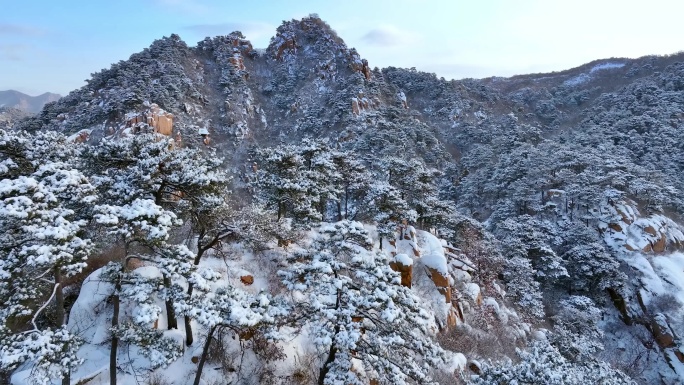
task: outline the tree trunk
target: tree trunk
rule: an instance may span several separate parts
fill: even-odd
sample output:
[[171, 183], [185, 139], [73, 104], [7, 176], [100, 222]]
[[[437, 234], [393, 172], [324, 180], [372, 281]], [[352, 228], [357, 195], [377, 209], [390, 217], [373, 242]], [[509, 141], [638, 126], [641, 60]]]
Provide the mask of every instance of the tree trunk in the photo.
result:
[[66, 321], [65, 316], [63, 288], [61, 283], [62, 281], [60, 267], [54, 267], [54, 278], [56, 286], [55, 298], [56, 300], [56, 315], [57, 325], [60, 326], [65, 325]]
[[[327, 359], [321, 368], [319, 372], [319, 376], [318, 385], [324, 385], [325, 378], [329, 372], [329, 365], [334, 362], [337, 350], [333, 341], [330, 347]], [[339, 333], [340, 329], [339, 324], [335, 328], [335, 337]]]
[[321, 215], [322, 220], [325, 220], [325, 213], [327, 204], [327, 200], [325, 198], [321, 197], [319, 201], [319, 211]]
[[6, 371], [2, 370], [0, 370], [0, 385], [10, 385], [10, 373]]
[[344, 218], [342, 218], [341, 205], [341, 201], [338, 200], [337, 203], [337, 220], [340, 221]]
[[[219, 240], [218, 236], [214, 238], [211, 242], [204, 246], [202, 246], [200, 241], [205, 233], [202, 231], [198, 239], [197, 243], [198, 251], [195, 257], [193, 262], [195, 266], [199, 265], [204, 252], [208, 250], [216, 244]], [[194, 340], [191, 323], [191, 318], [185, 314], [184, 318], [184, 322], [186, 338], [186, 345], [189, 346], [193, 345]], [[194, 287], [192, 282], [188, 282], [187, 296], [189, 300], [192, 295]]]
[[348, 188], [345, 188], [345, 196], [344, 215], [344, 219], [348, 219], [348, 209], [349, 195]]
[[202, 370], [205, 363], [213, 335], [217, 326], [212, 326], [209, 331], [206, 341], [203, 348], [202, 354], [199, 361], [197, 370], [193, 385], [199, 385], [201, 377]]
[[[191, 323], [191, 319], [188, 315], [184, 315], [184, 322], [186, 338], [186, 344], [187, 346], [191, 346], [193, 344], [194, 340]], [[188, 289], [187, 294], [188, 298], [190, 298], [192, 294], [193, 290], [193, 286], [192, 282], [188, 282]]]
[[[110, 376], [110, 385], [116, 385], [117, 381], [117, 353], [119, 340], [115, 332], [112, 336], [110, 355], [110, 362], [109, 366]], [[112, 297], [113, 311], [111, 326], [114, 329], [118, 327], [120, 304], [119, 292], [121, 291], [121, 275], [118, 276], [115, 286], [115, 291]], [[123, 272], [123, 265], [122, 268], [120, 274]]]
[[155, 198], [155, 204], [161, 206], [162, 203], [163, 193], [166, 186], [165, 183], [161, 183], [160, 186], [157, 191], [153, 194]]
[[[338, 322], [335, 326], [332, 340], [327, 359], [324, 363], [319, 372], [319, 376], [318, 385], [324, 385], [325, 378], [329, 372], [329, 365], [335, 361], [337, 349], [335, 345], [335, 337], [340, 333], [340, 327]], [[337, 291], [337, 297], [336, 301], [335, 310], [339, 309], [341, 305], [341, 293], [339, 289]], [[334, 272], [335, 278], [337, 278], [337, 272]]]
[[[176, 316], [171, 299], [167, 298], [165, 301], [165, 304], [167, 316], [167, 324], [169, 330], [173, 329], [177, 329], [178, 327]], [[163, 283], [166, 289], [169, 290], [171, 285], [170, 278], [163, 274]]]
[[[65, 309], [63, 289], [62, 284], [62, 279], [60, 267], [56, 266], [54, 269], [54, 278], [56, 286], [56, 291], [55, 295], [56, 303], [56, 318], [58, 326], [62, 326], [66, 325]], [[61, 381], [62, 385], [70, 385], [70, 370], [67, 369], [64, 373], [64, 376]]]

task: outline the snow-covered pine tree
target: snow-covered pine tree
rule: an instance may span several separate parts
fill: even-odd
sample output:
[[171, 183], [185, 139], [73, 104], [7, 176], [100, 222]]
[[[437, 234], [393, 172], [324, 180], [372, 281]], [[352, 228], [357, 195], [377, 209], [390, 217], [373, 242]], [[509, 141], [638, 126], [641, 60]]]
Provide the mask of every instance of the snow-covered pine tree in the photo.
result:
[[[224, 203], [228, 178], [220, 168], [222, 160], [211, 154], [205, 155], [200, 150], [185, 148], [176, 148], [173, 141], [163, 136], [151, 134], [141, 134], [117, 140], [104, 140], [86, 154], [86, 158], [92, 166], [96, 181], [102, 195], [113, 205], [131, 205], [136, 199], [139, 203], [151, 200], [160, 209], [164, 209], [180, 220], [186, 218], [200, 206], [220, 206]], [[170, 297], [165, 304], [169, 328], [177, 328], [177, 321]], [[164, 285], [168, 292], [172, 291], [170, 277], [164, 276]], [[183, 254], [171, 252], [157, 254], [179, 256]]]
[[[124, 249], [124, 259], [111, 262], [101, 274], [102, 279], [112, 284], [113, 288], [111, 295], [113, 310], [111, 329], [112, 334], [110, 356], [110, 385], [116, 385], [118, 371], [117, 364], [118, 346], [120, 342], [142, 344], [143, 352], [147, 352], [154, 365], [164, 365], [180, 355], [180, 346], [176, 349], [166, 349], [172, 345], [166, 338], [160, 338], [159, 331], [153, 329], [154, 322], [161, 315], [161, 309], [151, 302], [152, 294], [162, 295], [167, 304], [183, 291], [176, 281], [173, 286], [165, 283], [163, 277], [176, 278], [189, 276], [196, 268], [191, 262], [193, 253], [183, 245], [171, 245], [167, 243], [170, 233], [180, 222], [174, 214], [162, 208], [149, 199], [135, 199], [130, 204], [120, 205], [98, 205], [96, 209], [95, 220], [107, 230]], [[141, 276], [129, 271], [129, 262], [132, 258], [158, 266], [163, 278]], [[141, 310], [130, 322], [120, 322], [121, 299], [130, 299], [136, 303]]]
[[518, 349], [519, 361], [515, 362], [510, 360], [493, 364], [487, 364], [483, 365], [481, 374], [474, 377], [472, 382], [476, 385], [525, 384], [572, 385], [597, 384], [612, 385], [636, 385], [634, 381], [622, 372], [613, 368], [607, 363], [589, 358], [584, 361], [576, 362], [571, 361], [562, 356], [546, 339], [539, 341], [533, 341], [528, 350]]
[[450, 204], [439, 199], [438, 180], [443, 174], [436, 169], [428, 167], [418, 159], [405, 160], [397, 157], [388, 157], [382, 160], [382, 167], [388, 172], [388, 183], [399, 191], [401, 196], [416, 213], [418, 225], [423, 228], [432, 227], [443, 224], [453, 211]]
[[[62, 378], [62, 383], [69, 384], [70, 371], [82, 361], [76, 355], [80, 340], [67, 330], [63, 289], [63, 279], [82, 271], [93, 244], [84, 236], [86, 224], [86, 208], [95, 201], [94, 189], [84, 175], [76, 169], [77, 150], [62, 136], [54, 133], [20, 134], [0, 130], [0, 153], [3, 160], [0, 164], [0, 302], [4, 303], [0, 311], [0, 371], [10, 371], [25, 363], [32, 365], [31, 382], [44, 385], [54, 378]], [[47, 307], [54, 308], [53, 319], [46, 318]]]
[[367, 193], [358, 204], [357, 213], [351, 218], [355, 220], [364, 220], [376, 224], [381, 246], [383, 239], [394, 239], [398, 226], [404, 220], [411, 222], [415, 222], [417, 215], [415, 210], [411, 209], [406, 201], [402, 198], [399, 190], [393, 187], [387, 182], [380, 180], [370, 185]]
[[[284, 301], [274, 300], [264, 293], [253, 295], [233, 286], [226, 286], [218, 289], [206, 296], [201, 306], [196, 306], [190, 314], [199, 323], [207, 328], [207, 335], [199, 361], [193, 384], [199, 385], [204, 365], [208, 357], [209, 349], [215, 332], [221, 329], [227, 329], [238, 335], [250, 329], [272, 326], [277, 319], [289, 313]], [[272, 329], [265, 333], [273, 338], [277, 337], [277, 333]]]
[[[207, 211], [214, 207], [219, 208], [225, 204], [227, 177], [219, 168], [221, 160], [192, 149], [178, 148], [161, 136], [143, 134], [117, 140], [104, 140], [86, 154], [96, 184], [109, 204], [99, 205], [97, 219], [126, 251], [125, 259], [118, 262], [118, 275], [110, 274], [115, 286], [114, 301], [116, 315], [121, 293], [128, 278], [127, 260], [136, 259], [155, 266], [162, 273], [161, 284], [155, 294], [164, 299], [168, 328], [177, 328], [176, 307], [187, 312], [190, 302], [183, 282], [194, 283], [215, 279], [217, 274], [203, 270], [199, 271], [194, 261], [198, 256], [184, 245], [173, 241], [171, 237], [179, 231], [183, 219], [198, 213], [200, 207]], [[119, 335], [135, 343], [134, 335], [143, 331], [138, 324], [131, 323], [132, 329], [123, 330], [118, 324], [118, 316], [114, 316], [112, 327], [114, 332], [110, 373], [112, 384], [116, 381], [116, 354]], [[170, 355], [175, 354], [173, 349], [168, 349]]]
[[410, 289], [400, 285], [399, 275], [389, 267], [389, 261], [385, 254], [373, 250], [373, 243], [367, 232], [359, 222], [343, 221], [332, 224], [325, 224], [319, 229], [320, 233], [308, 250], [292, 255], [289, 260], [290, 266], [279, 273], [288, 289], [301, 293], [303, 297], [296, 304], [315, 345], [324, 356], [318, 384], [364, 384], [360, 370], [384, 384], [430, 383], [429, 369], [443, 364], [449, 357], [430, 336], [430, 318]]
[[255, 150], [254, 155], [258, 169], [251, 185], [257, 195], [257, 199], [266, 207], [276, 213], [278, 221], [288, 218], [294, 219], [296, 223], [306, 223], [322, 219], [320, 213], [316, 208], [319, 203], [319, 196], [313, 194], [312, 179], [306, 175], [307, 165], [299, 147], [292, 145], [284, 145], [276, 147], [259, 149]]

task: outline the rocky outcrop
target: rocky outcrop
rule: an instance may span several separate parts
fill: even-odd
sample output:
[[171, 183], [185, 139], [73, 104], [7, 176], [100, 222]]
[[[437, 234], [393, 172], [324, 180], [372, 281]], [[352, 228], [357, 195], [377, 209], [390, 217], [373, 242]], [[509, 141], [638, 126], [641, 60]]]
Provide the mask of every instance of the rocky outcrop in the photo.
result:
[[449, 278], [437, 270], [431, 267], [427, 267], [428, 273], [430, 277], [440, 293], [445, 296], [445, 302], [451, 303], [452, 297], [451, 288], [449, 282]]
[[653, 214], [646, 216], [641, 215], [635, 202], [628, 200], [616, 202], [609, 202], [600, 210], [604, 215], [599, 224], [599, 228], [604, 234], [607, 243], [618, 248], [623, 248], [629, 251], [640, 251], [646, 253], [663, 253], [669, 250], [680, 250], [684, 242], [684, 231], [681, 226], [662, 214]]
[[362, 59], [356, 50], [353, 48], [349, 50], [350, 62], [350, 68], [354, 71], [362, 74], [366, 80], [371, 80], [371, 71], [369, 67], [367, 59]]
[[284, 31], [279, 33], [274, 37], [275, 45], [275, 56], [276, 60], [283, 60], [283, 57], [287, 54], [293, 54], [293, 55], [297, 53], [297, 45], [294, 31]]
[[356, 97], [352, 97], [352, 115], [358, 116], [365, 112], [368, 112], [377, 109], [380, 105], [380, 100], [376, 97], [373, 98], [367, 97], [363, 91], [359, 91]]
[[167, 112], [163, 110], [156, 104], [152, 104], [150, 107], [150, 111], [147, 117], [147, 124], [153, 128], [154, 132], [169, 136], [171, 135], [173, 128], [173, 121], [174, 115]]
[[234, 71], [246, 79], [249, 77], [244, 61], [245, 56], [251, 55], [254, 50], [250, 41], [244, 38], [241, 34], [234, 33], [228, 36], [229, 44], [232, 48], [232, 55], [228, 59]]
[[125, 127], [130, 128], [132, 133], [136, 133], [144, 131], [149, 128], [155, 133], [159, 133], [163, 135], [170, 136], [173, 130], [173, 123], [174, 115], [163, 110], [156, 103], [151, 103], [146, 111], [142, 113], [130, 113], [125, 116]]
[[413, 262], [410, 257], [409, 257], [404, 254], [400, 254], [395, 256], [394, 261], [390, 262], [390, 267], [401, 274], [401, 285], [411, 288], [412, 287], [413, 267]]
[[669, 348], [675, 346], [675, 337], [664, 315], [658, 312], [651, 320], [650, 324], [652, 333], [656, 341], [661, 348]]
[[409, 109], [408, 103], [407, 102], [407, 98], [404, 92], [402, 91], [400, 91], [397, 95], [397, 97], [399, 100], [401, 104], [404, 109]]
[[243, 284], [248, 286], [253, 284], [254, 282], [254, 277], [251, 275], [244, 275], [240, 277], [240, 280]]

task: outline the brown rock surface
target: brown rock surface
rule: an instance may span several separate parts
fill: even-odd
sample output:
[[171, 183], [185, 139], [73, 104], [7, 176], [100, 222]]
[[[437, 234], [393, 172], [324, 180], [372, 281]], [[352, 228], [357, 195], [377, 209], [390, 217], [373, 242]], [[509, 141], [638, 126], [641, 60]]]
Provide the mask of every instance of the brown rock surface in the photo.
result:
[[446, 326], [449, 330], [450, 329], [456, 326], [459, 318], [454, 308], [452, 307], [447, 315]]
[[243, 331], [238, 334], [239, 338], [241, 341], [250, 340], [256, 333], [256, 329], [250, 328], [248, 329]]
[[[146, 123], [154, 129], [154, 132], [160, 133], [167, 136], [171, 135], [173, 127], [173, 121], [174, 115], [167, 112], [159, 108], [155, 103], [150, 106], [150, 111], [146, 117]], [[134, 119], [137, 123], [138, 116], [128, 122], [132, 122]], [[142, 116], [140, 119], [142, 120]]]
[[408, 266], [404, 265], [398, 261], [394, 261], [389, 263], [392, 270], [399, 272], [401, 275], [401, 285], [410, 288], [412, 287], [412, 276], [413, 266], [411, 265]]
[[294, 38], [295, 37], [288, 37], [279, 45], [277, 50], [276, 59], [281, 60], [283, 55], [286, 51], [292, 51], [296, 53], [296, 42]]
[[437, 288], [439, 292], [445, 296], [445, 302], [451, 303], [451, 286], [450, 288], [448, 277], [444, 275], [438, 271], [432, 268], [428, 267], [428, 271], [431, 278]]
[[617, 232], [622, 232], [622, 228], [619, 224], [615, 223], [610, 223], [608, 226], [608, 227]]
[[653, 236], [656, 236], [657, 234], [655, 229], [651, 226], [648, 226], [644, 228], [644, 232], [645, 232]]
[[474, 373], [474, 374], [479, 375], [481, 374], [481, 370], [479, 366], [475, 362], [471, 362], [467, 364], [468, 368], [468, 369]]
[[661, 231], [659, 234], [659, 238], [652, 244], [652, 248], [654, 252], [664, 252], [666, 248], [667, 244], [667, 239], [665, 235]]
[[654, 319], [651, 322], [651, 329], [654, 336], [659, 346], [663, 348], [674, 347], [674, 337], [667, 323], [663, 324]]
[[240, 279], [241, 282], [246, 285], [252, 285], [254, 282], [254, 277], [251, 275], [244, 275], [246, 276], [241, 276]]
[[680, 350], [675, 350], [674, 355], [675, 353], [675, 355], [681, 363], [684, 363], [684, 353]]

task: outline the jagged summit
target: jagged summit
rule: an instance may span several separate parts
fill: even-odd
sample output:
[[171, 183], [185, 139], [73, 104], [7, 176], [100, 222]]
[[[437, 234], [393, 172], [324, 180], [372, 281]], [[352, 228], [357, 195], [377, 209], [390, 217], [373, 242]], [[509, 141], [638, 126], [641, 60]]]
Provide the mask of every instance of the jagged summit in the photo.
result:
[[[655, 71], [665, 71], [678, 57], [604, 60], [558, 73], [475, 80], [444, 81], [433, 74], [391, 67], [381, 70], [373, 69], [354, 48], [349, 48], [328, 24], [313, 14], [303, 19], [282, 22], [266, 50], [256, 49], [241, 32], [204, 39], [191, 48], [176, 34], [155, 41], [146, 49], [93, 75], [85, 86], [57, 102], [48, 104], [39, 115], [18, 125], [29, 130], [54, 129], [71, 134], [87, 129], [94, 139], [123, 132], [130, 123], [125, 116], [145, 113], [151, 103], [173, 116], [172, 136], [180, 135], [189, 145], [199, 145], [208, 137], [213, 146], [230, 153], [255, 143], [270, 143], [308, 136], [329, 136], [341, 141], [367, 140], [368, 127], [389, 126], [407, 136], [421, 139], [419, 146], [400, 150], [425, 156], [432, 161], [446, 158], [447, 149], [438, 145], [433, 151], [426, 150], [440, 141], [436, 138], [454, 138], [454, 128], [481, 124], [493, 116], [514, 113], [519, 122], [557, 129], [576, 123], [578, 112], [602, 94], [651, 75]], [[392, 143], [381, 143], [375, 140], [374, 149], [382, 153], [399, 150]], [[455, 155], [463, 150], [457, 142], [448, 151]]]
[[268, 53], [278, 59], [282, 59], [283, 55], [296, 53], [298, 49], [309, 54], [328, 55], [336, 55], [341, 53], [345, 53], [348, 49], [345, 43], [329, 25], [315, 15], [299, 20], [284, 21], [276, 30], [276, 35], [272, 38], [268, 47]]

